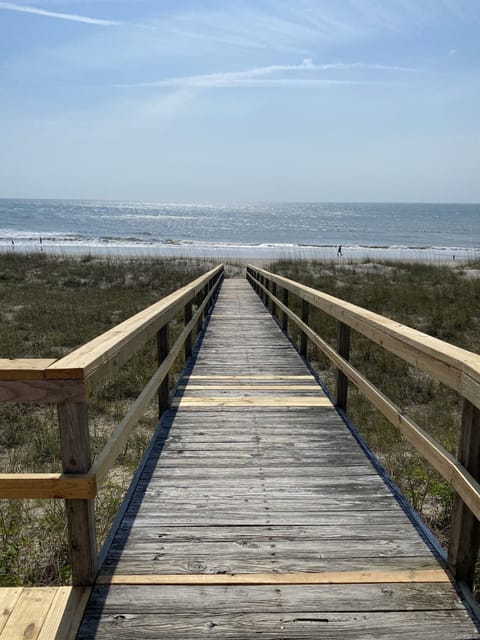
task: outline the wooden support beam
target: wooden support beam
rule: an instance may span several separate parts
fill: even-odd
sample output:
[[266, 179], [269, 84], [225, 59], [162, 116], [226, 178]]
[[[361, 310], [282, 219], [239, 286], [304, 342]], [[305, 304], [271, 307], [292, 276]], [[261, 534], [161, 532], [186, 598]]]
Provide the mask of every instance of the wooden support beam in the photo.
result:
[[[302, 300], [302, 307], [301, 318], [304, 324], [308, 325], [309, 319], [309, 315], [310, 305], [306, 300]], [[307, 347], [308, 343], [307, 334], [302, 331], [300, 341], [300, 354], [305, 358], [307, 358]]]
[[81, 499], [94, 498], [97, 493], [96, 477], [92, 475], [82, 474], [38, 473], [5, 473], [0, 475], [0, 499], [41, 499], [50, 498]]
[[[456, 579], [466, 582], [469, 587], [473, 588], [475, 569], [480, 546], [480, 523], [458, 493], [455, 493], [450, 540], [448, 551], [448, 563]], [[475, 480], [480, 481], [480, 410], [467, 400], [464, 400], [460, 438], [458, 453], [458, 459]]]
[[[336, 382], [336, 407], [346, 412], [347, 410], [348, 382], [348, 377], [337, 367]], [[350, 348], [350, 327], [341, 322], [338, 322], [337, 345], [337, 351], [339, 355], [347, 361], [349, 360]]]
[[277, 295], [277, 287], [276, 283], [272, 283], [271, 288], [272, 295], [271, 302], [271, 313], [274, 318], [276, 318], [277, 312], [277, 308], [275, 303], [275, 299]]
[[[186, 336], [185, 343], [185, 360], [187, 360], [191, 357], [192, 353], [192, 336], [191, 332]], [[192, 301], [190, 301], [185, 305], [184, 312], [184, 323], [186, 327], [192, 319]]]
[[[72, 582], [73, 586], [88, 586], [93, 584], [97, 571], [97, 553], [95, 523], [95, 508], [93, 499], [68, 499], [65, 501], [67, 514]], [[76, 474], [89, 472], [91, 466], [88, 423], [88, 409], [86, 403], [59, 403], [58, 410], [62, 461], [64, 474], [72, 473]]]
[[[169, 351], [169, 323], [165, 323], [161, 328], [157, 334], [157, 356], [158, 366], [160, 367], [163, 361], [167, 358]], [[159, 418], [160, 418], [164, 410], [168, 408], [169, 404], [169, 374], [167, 373], [160, 385], [158, 391], [158, 396]]]
[[28, 402], [41, 404], [46, 403], [73, 402], [82, 402], [86, 397], [86, 390], [83, 380], [48, 380], [32, 379], [30, 380], [4, 380], [0, 381], [0, 402]]
[[[286, 333], [288, 333], [288, 315], [284, 312], [283, 311], [282, 318], [282, 330]], [[289, 294], [288, 289], [284, 288], [283, 289], [283, 293], [282, 298], [283, 303], [287, 308], [289, 304]]]

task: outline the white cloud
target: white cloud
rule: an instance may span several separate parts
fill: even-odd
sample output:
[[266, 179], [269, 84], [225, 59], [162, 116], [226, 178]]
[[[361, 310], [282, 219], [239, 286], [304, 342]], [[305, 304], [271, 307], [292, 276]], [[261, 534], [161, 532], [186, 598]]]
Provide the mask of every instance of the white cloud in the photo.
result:
[[122, 22], [106, 19], [93, 18], [76, 14], [54, 12], [30, 6], [16, 4], [8, 2], [0, 2], [0, 9], [20, 12], [70, 21], [102, 26], [119, 26], [123, 24]]
[[272, 65], [261, 67], [255, 67], [244, 71], [224, 72], [175, 77], [149, 82], [113, 85], [118, 88], [144, 88], [153, 87], [196, 88], [231, 88], [267, 86], [287, 86], [291, 85], [304, 86], [347, 84], [359, 84], [379, 82], [371, 79], [352, 79], [319, 77], [319, 72], [334, 71], [346, 71], [363, 70], [393, 72], [404, 72], [415, 73], [420, 70], [406, 67], [354, 62], [355, 63], [339, 63], [315, 64], [311, 58], [305, 58], [300, 64], [280, 65]]

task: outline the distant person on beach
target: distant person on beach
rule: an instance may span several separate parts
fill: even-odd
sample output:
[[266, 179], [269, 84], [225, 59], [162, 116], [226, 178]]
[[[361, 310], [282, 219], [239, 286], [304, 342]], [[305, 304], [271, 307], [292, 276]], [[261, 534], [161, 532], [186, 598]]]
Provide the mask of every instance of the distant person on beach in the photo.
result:
[[337, 253], [337, 257], [341, 257], [342, 255], [342, 245], [339, 245], [338, 248]]
[[43, 253], [43, 244], [42, 237], [39, 238], [40, 245], [40, 249]]
[[14, 240], [12, 238], [11, 243], [12, 247], [12, 251], [14, 250], [15, 246]]

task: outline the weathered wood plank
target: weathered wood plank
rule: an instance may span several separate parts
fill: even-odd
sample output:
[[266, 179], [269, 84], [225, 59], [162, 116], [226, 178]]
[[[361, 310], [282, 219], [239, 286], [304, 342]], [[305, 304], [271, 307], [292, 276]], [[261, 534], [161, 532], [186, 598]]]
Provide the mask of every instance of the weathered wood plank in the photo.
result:
[[[93, 632], [99, 638], [115, 637], [119, 640], [129, 640], [133, 637], [154, 640], [165, 637], [184, 640], [194, 640], [215, 635], [223, 640], [248, 640], [262, 636], [271, 640], [295, 640], [325, 637], [331, 640], [344, 640], [348, 638], [354, 640], [390, 640], [397, 638], [404, 640], [456, 640], [473, 640], [476, 636], [476, 628], [461, 612], [443, 611], [428, 612], [422, 611], [402, 612], [368, 612], [359, 616], [357, 612], [325, 613], [321, 611], [306, 615], [302, 608], [285, 616], [278, 607], [276, 612], [220, 615], [211, 616], [202, 611], [163, 616], [158, 614], [132, 613], [122, 613], [114, 623], [106, 616], [100, 620], [98, 616], [87, 620], [79, 635], [77, 640], [91, 640]], [[185, 607], [188, 611], [188, 602]]]

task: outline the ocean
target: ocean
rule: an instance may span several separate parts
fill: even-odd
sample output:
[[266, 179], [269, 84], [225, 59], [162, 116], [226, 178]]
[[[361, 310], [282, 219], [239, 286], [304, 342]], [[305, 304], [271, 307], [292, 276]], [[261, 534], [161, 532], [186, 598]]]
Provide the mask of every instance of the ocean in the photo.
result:
[[144, 256], [197, 256], [226, 258], [283, 257], [328, 259], [336, 257], [340, 244], [343, 258], [361, 258], [435, 260], [480, 259], [480, 204], [283, 203], [213, 204], [181, 204], [109, 201], [0, 199], [0, 251], [11, 251]]

